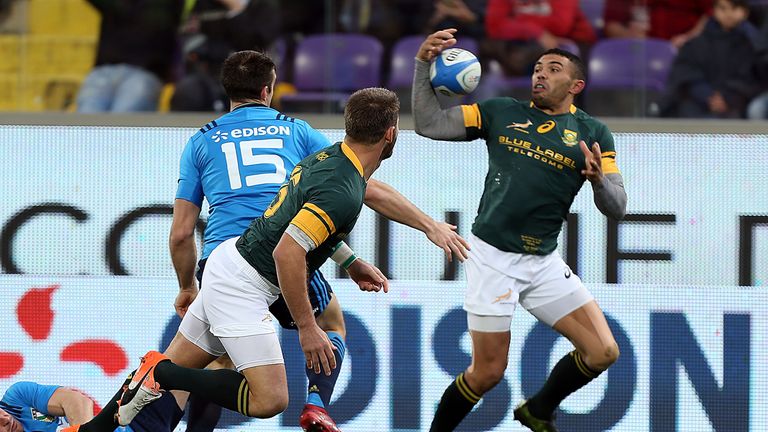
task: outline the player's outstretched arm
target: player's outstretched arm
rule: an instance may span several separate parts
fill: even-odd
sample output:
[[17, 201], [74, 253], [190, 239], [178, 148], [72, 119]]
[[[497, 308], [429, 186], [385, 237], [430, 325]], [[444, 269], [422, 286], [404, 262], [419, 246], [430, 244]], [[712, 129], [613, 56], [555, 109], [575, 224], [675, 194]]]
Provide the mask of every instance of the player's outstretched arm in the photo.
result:
[[174, 304], [177, 314], [182, 318], [186, 312], [188, 307], [196, 297], [198, 288], [195, 277], [195, 270], [197, 258], [197, 252], [194, 235], [196, 225], [201, 209], [195, 203], [182, 199], [176, 199], [174, 203], [173, 218], [169, 239], [169, 247], [173, 265], [176, 272], [180, 290]]
[[414, 76], [412, 91], [412, 109], [414, 118], [415, 130], [418, 134], [434, 139], [451, 140], [463, 140], [467, 138], [462, 108], [458, 106], [443, 110], [430, 83], [429, 74], [430, 62], [444, 49], [449, 48], [457, 43], [454, 35], [457, 29], [447, 29], [438, 31], [428, 36], [420, 47], [416, 56]]
[[418, 230], [426, 234], [429, 240], [444, 251], [448, 260], [451, 261], [454, 255], [462, 262], [468, 257], [469, 243], [456, 232], [456, 226], [442, 222], [436, 221], [422, 211], [390, 185], [370, 178], [366, 191], [365, 204], [378, 213], [394, 221]]
[[65, 417], [70, 424], [84, 424], [93, 418], [94, 414], [94, 405], [92, 400], [78, 391], [63, 387], [59, 387], [53, 394], [48, 402], [47, 410], [48, 414], [60, 417]]
[[591, 150], [584, 141], [580, 141], [579, 145], [585, 157], [586, 169], [582, 171], [592, 185], [594, 202], [597, 208], [605, 215], [610, 218], [617, 220], [623, 219], [626, 213], [627, 197], [623, 182], [623, 178], [619, 172], [604, 174], [602, 168], [602, 155], [599, 143], [593, 143]]

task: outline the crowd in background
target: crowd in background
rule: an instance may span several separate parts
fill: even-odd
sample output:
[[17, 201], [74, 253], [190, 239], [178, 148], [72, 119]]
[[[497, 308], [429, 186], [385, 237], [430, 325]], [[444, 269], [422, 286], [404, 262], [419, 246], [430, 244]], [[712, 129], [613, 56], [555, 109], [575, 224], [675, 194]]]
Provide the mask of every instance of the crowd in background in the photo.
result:
[[[269, 50], [279, 45], [278, 55], [290, 59], [299, 41], [307, 35], [322, 33], [355, 33], [373, 36], [383, 44], [385, 60], [396, 42], [406, 36], [428, 33], [437, 29], [453, 27], [459, 30], [457, 38], [468, 37], [478, 41], [478, 56], [485, 67], [494, 61], [508, 77], [529, 75], [534, 61], [542, 51], [568, 43], [575, 44], [587, 63], [592, 45], [601, 40], [611, 38], [656, 38], [668, 41], [678, 53], [670, 69], [656, 115], [675, 117], [734, 118], [768, 118], [768, 0], [315, 0], [87, 0], [101, 14], [101, 26], [95, 67], [85, 79], [77, 96], [77, 109], [83, 112], [155, 110], [163, 84], [173, 83], [172, 111], [227, 111], [226, 100], [218, 80], [219, 67], [229, 52], [246, 49]], [[291, 61], [281, 61], [280, 81], [288, 86], [292, 79]]]

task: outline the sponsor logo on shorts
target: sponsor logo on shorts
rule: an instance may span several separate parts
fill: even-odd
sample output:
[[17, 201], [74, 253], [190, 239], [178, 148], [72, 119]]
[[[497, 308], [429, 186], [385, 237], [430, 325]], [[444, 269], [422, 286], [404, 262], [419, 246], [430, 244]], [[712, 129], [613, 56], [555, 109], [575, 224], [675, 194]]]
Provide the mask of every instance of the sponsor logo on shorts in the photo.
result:
[[567, 279], [571, 277], [572, 273], [570, 268], [568, 267], [567, 266], [564, 273], [564, 277]]
[[496, 297], [494, 301], [491, 303], [493, 304], [501, 302], [501, 301], [510, 299], [512, 294], [512, 290], [510, 289], [508, 289], [507, 293], [504, 294]]
[[272, 320], [272, 315], [270, 314], [266, 314], [262, 320], [262, 322], [271, 322]]

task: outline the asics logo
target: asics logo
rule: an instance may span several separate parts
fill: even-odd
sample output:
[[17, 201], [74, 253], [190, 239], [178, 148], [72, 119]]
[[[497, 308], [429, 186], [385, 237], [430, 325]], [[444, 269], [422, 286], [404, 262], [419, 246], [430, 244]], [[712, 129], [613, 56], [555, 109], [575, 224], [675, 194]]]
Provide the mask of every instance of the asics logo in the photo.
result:
[[512, 291], [511, 289], [507, 289], [509, 290], [504, 294], [496, 297], [494, 301], [492, 301], [492, 304], [498, 303], [504, 300], [508, 300], [510, 297], [511, 299]]
[[212, 137], [212, 140], [216, 143], [218, 143], [223, 140], [227, 140], [229, 136], [227, 132], [217, 131], [216, 131]]

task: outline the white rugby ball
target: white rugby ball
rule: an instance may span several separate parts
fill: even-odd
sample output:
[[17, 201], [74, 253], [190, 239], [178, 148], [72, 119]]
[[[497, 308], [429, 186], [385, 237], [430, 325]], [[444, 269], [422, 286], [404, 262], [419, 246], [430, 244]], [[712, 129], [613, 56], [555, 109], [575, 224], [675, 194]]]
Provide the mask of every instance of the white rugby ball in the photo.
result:
[[465, 95], [472, 92], [476, 88], [479, 83], [481, 75], [481, 66], [476, 56], [469, 51], [458, 48], [451, 48], [441, 52], [441, 53], [432, 63], [430, 67], [430, 81], [433, 88], [438, 92], [447, 96], [452, 96]]

